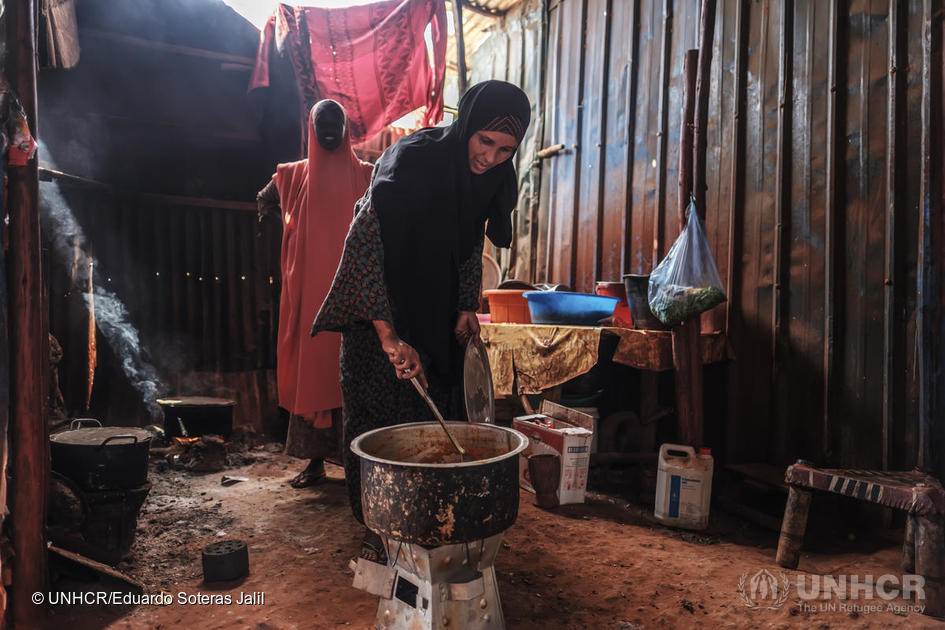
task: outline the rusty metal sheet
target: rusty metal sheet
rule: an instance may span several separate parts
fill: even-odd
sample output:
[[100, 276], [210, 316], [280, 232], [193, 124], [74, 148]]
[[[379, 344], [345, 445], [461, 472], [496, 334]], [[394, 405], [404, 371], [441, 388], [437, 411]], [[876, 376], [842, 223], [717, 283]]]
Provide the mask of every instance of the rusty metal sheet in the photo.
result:
[[[784, 161], [783, 248], [781, 331], [779, 342], [780, 361], [775, 383], [778, 400], [793, 400], [791, 405], [775, 404], [774, 412], [780, 437], [775, 455], [781, 460], [790, 459], [798, 453], [823, 453], [822, 433], [816, 429], [823, 405], [822, 366], [824, 341], [825, 208], [827, 195], [826, 160], [829, 153], [827, 149], [828, 65], [821, 61], [828, 58], [831, 28], [829, 3], [803, 0], [795, 3], [792, 19], [791, 47], [786, 60], [791, 70], [789, 78], [785, 138], [789, 151]], [[798, 431], [790, 429], [798, 416], [811, 419], [810, 430]], [[811, 393], [799, 399], [792, 396], [792, 390], [799, 387]]]
[[658, 181], [656, 170], [659, 139], [659, 100], [661, 92], [658, 85], [661, 62], [663, 24], [662, 0], [640, 0], [639, 52], [638, 91], [633, 113], [632, 166], [632, 182], [629, 223], [633, 226], [630, 236], [625, 269], [631, 273], [648, 274], [655, 266], [653, 237], [657, 211]]
[[774, 171], [776, 164], [776, 142], [778, 67], [777, 44], [777, 7], [772, 3], [749, 3], [747, 19], [748, 34], [745, 85], [744, 177], [739, 183], [745, 210], [738, 237], [741, 243], [740, 271], [741, 299], [738, 305], [740, 325], [735, 347], [740, 373], [745, 375], [739, 398], [740, 415], [736, 429], [738, 435], [736, 449], [730, 456], [742, 461], [767, 459], [772, 432], [770, 426], [757, 422], [757, 417], [771, 417], [771, 380], [762, 376], [771, 374], [770, 318], [773, 283], [773, 247]]
[[904, 214], [900, 213], [897, 223], [897, 276], [894, 280], [902, 290], [897, 296], [897, 335], [902, 345], [900, 368], [895, 371], [895, 389], [901, 402], [896, 413], [899, 420], [891, 431], [892, 443], [898, 447], [892, 451], [892, 466], [908, 468], [915, 462], [911, 456], [919, 450], [920, 386], [920, 377], [914, 366], [918, 365], [921, 348], [918, 343], [917, 324], [918, 297], [915, 289], [918, 285], [918, 273], [919, 217], [913, 215], [912, 208], [921, 208], [922, 168], [912, 168], [909, 154], [915, 155], [915, 148], [923, 146], [922, 125], [912, 123], [921, 119], [922, 88], [921, 73], [913, 70], [923, 66], [923, 39], [920, 34], [925, 20], [924, 9], [919, 2], [906, 2], [903, 11], [903, 34], [905, 58], [898, 68], [905, 68], [905, 76], [901, 77], [904, 97], [901, 119], [905, 126], [903, 143], [908, 149], [901, 157]]
[[859, 416], [856, 423], [840, 423], [840, 465], [864, 467], [879, 459], [881, 443], [877, 439], [881, 431], [883, 343], [882, 311], [883, 301], [884, 213], [875, 212], [875, 200], [884, 200], [885, 111], [886, 55], [887, 50], [885, 5], [880, 14], [870, 0], [849, 4], [849, 12], [839, 19], [844, 20], [847, 46], [840, 79], [847, 85], [838, 106], [841, 116], [841, 129], [846, 138], [845, 148], [838, 156], [841, 162], [839, 218], [842, 232], [838, 235], [838, 298], [851, 308], [844, 308], [838, 318], [836, 383], [846, 394], [835, 409], [835, 414]]
[[572, 284], [575, 255], [576, 227], [576, 193], [580, 185], [580, 164], [585, 148], [580, 146], [581, 94], [582, 79], [584, 6], [582, 0], [566, 0], [558, 6], [561, 13], [561, 48], [559, 62], [560, 66], [557, 97], [554, 106], [554, 144], [564, 144], [568, 151], [560, 153], [553, 159], [552, 175], [554, 183], [552, 198], [551, 219], [553, 223], [553, 254], [550, 258], [549, 278], [556, 283]]
[[665, 181], [662, 193], [662, 234], [657, 264], [668, 251], [680, 233], [678, 216], [680, 215], [678, 195], [680, 135], [684, 104], [682, 97], [684, 89], [685, 77], [683, 73], [684, 59], [688, 50], [698, 48], [698, 27], [701, 2], [677, 2], [674, 6], [669, 43], [668, 83], [665, 96], [666, 106], [666, 142], [664, 162]]
[[542, 59], [535, 59], [534, 51], [543, 51], [544, 23], [544, 8], [541, 0], [533, 0], [524, 6], [521, 20], [521, 48], [523, 52], [520, 84], [529, 96], [532, 107], [532, 122], [520, 147], [518, 157], [519, 199], [516, 223], [516, 245], [509, 272], [511, 278], [535, 278], [537, 240], [540, 224], [538, 220], [539, 204], [540, 165], [535, 163], [535, 155], [542, 147], [542, 132], [544, 120], [544, 112], [541, 106], [544, 64]]
[[609, 69], [607, 79], [607, 109], [602, 135], [604, 142], [602, 205], [600, 256], [600, 280], [619, 281], [625, 270], [628, 237], [631, 231], [628, 221], [632, 146], [631, 142], [638, 65], [636, 50], [639, 32], [637, 0], [612, 3], [610, 18], [612, 33], [621, 34], [616, 37], [612, 36], [609, 53]]
[[[721, 277], [729, 279], [729, 256], [732, 209], [732, 177], [737, 159], [737, 141], [734, 136], [735, 122], [735, 94], [737, 79], [735, 65], [739, 14], [736, 0], [718, 2], [713, 48], [710, 87], [708, 121], [706, 132], [707, 143], [706, 158], [706, 181], [708, 189], [706, 193], [705, 228]], [[722, 304], [703, 317], [703, 331], [725, 330], [727, 306]], [[731, 285], [727, 289], [731, 300]]]
[[610, 44], [610, 21], [608, 17], [609, 0], [587, 0], [585, 32], [586, 42], [585, 47], [581, 112], [582, 121], [580, 143], [580, 182], [577, 198], [577, 233], [581, 236], [575, 239], [576, 273], [573, 284], [574, 290], [594, 293], [595, 281], [599, 279], [600, 234], [602, 214], [601, 194], [603, 175], [603, 149], [606, 139], [602, 137], [603, 121], [608, 107], [607, 96], [608, 48]]
[[[931, 410], [921, 408], [920, 366], [932, 365], [916, 344], [923, 305], [917, 292], [921, 271], [931, 273], [931, 259], [919, 260], [919, 244], [930, 247], [931, 236], [921, 232], [920, 210], [939, 197], [922, 152], [934, 144], [928, 121], [943, 81], [931, 68], [941, 60], [941, 27], [930, 24], [943, 1], [905, 2], [901, 0], [719, 0], [716, 17], [708, 123], [706, 229], [720, 269], [727, 281], [730, 303], [703, 318], [704, 329], [727, 329], [738, 359], [728, 370], [724, 453], [730, 461], [766, 460], [781, 465], [802, 454], [843, 466], [908, 468], [917, 461], [920, 416], [931, 427]], [[530, 279], [561, 281], [572, 268], [580, 287], [589, 289], [594, 279], [614, 279], [622, 272], [649, 272], [675, 236], [675, 175], [679, 112], [677, 90], [682, 51], [696, 44], [699, 3], [658, 0], [610, 1], [610, 45], [602, 44], [597, 13], [604, 0], [566, 0], [551, 5], [544, 97], [546, 116], [542, 146], [573, 141], [579, 132], [580, 152], [545, 160], [533, 228]]]
[[[555, 101], [559, 87], [558, 83], [561, 52], [561, 27], [562, 13], [558, 4], [549, 11], [548, 22], [548, 42], [546, 46], [545, 81], [544, 79], [542, 146], [549, 147], [555, 144]], [[547, 283], [550, 279], [550, 253], [553, 230], [552, 213], [552, 191], [557, 187], [552, 185], [555, 164], [559, 156], [541, 161], [540, 190], [537, 227], [538, 234], [535, 240], [535, 270], [534, 280]]]

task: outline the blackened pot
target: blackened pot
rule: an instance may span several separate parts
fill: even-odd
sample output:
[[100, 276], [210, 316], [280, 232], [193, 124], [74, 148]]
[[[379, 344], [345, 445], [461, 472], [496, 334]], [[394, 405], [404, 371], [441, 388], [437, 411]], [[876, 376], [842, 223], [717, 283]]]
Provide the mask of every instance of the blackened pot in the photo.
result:
[[74, 420], [71, 429], [50, 436], [51, 466], [53, 470], [70, 479], [86, 490], [115, 490], [139, 487], [147, 482], [148, 458], [152, 436], [147, 430], [130, 427], [80, 427], [89, 420]]
[[517, 516], [519, 500], [519, 454], [528, 446], [528, 438], [515, 430], [490, 424], [452, 422], [448, 424], [456, 439], [474, 459], [462, 463], [439, 423], [405, 424], [373, 430], [358, 437], [351, 443], [351, 450], [360, 457], [362, 505], [366, 526], [376, 532], [404, 542], [435, 546], [476, 541], [502, 532], [513, 524]]
[[164, 413], [164, 429], [166, 437], [196, 437], [206, 435], [219, 435], [229, 438], [233, 427], [233, 414], [236, 401], [230, 399], [198, 396], [184, 396], [157, 400]]

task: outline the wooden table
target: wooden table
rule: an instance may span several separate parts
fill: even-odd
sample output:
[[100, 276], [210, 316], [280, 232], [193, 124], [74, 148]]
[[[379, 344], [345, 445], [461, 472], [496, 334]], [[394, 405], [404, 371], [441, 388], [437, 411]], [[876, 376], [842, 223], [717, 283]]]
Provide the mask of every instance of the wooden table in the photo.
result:
[[[497, 324], [481, 323], [481, 335], [490, 359], [496, 396], [517, 396], [525, 394], [538, 394], [588, 372], [599, 361], [598, 352], [601, 336], [618, 337], [618, 344], [612, 360], [617, 363], [641, 370], [641, 416], [645, 418], [656, 412], [655, 404], [658, 373], [674, 369], [672, 332], [668, 331], [641, 330], [612, 327], [518, 324]], [[703, 364], [719, 362], [734, 357], [727, 337], [721, 333], [708, 333], [700, 335], [700, 347]]]

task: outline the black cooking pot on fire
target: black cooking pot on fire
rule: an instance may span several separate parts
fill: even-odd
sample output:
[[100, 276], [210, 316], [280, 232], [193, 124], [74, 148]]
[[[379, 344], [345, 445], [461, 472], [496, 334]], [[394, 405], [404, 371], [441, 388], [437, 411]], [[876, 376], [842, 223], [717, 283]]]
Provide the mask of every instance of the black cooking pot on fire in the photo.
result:
[[[72, 480], [86, 490], [94, 491], [135, 488], [147, 483], [148, 458], [152, 435], [146, 430], [129, 427], [103, 427], [97, 419], [78, 419], [71, 422], [70, 429], [50, 436], [52, 470]], [[82, 427], [86, 423], [98, 425], [91, 427]]]
[[200, 396], [184, 396], [175, 398], [158, 399], [157, 401], [164, 413], [164, 429], [166, 437], [195, 437], [212, 434], [229, 437], [233, 428], [233, 415], [236, 401], [230, 399]]

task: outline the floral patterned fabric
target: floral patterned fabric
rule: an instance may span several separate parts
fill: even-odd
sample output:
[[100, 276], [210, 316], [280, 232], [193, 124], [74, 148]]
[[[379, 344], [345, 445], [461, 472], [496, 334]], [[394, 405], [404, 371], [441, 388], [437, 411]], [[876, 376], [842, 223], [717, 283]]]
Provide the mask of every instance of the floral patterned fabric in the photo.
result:
[[481, 284], [482, 274], [482, 254], [484, 242], [484, 236], [480, 236], [479, 240], [468, 259], [462, 264], [459, 270], [459, 284], [458, 307], [460, 311], [478, 311], [480, 307]]
[[[373, 326], [373, 320], [394, 321], [384, 277], [384, 252], [378, 219], [371, 204], [370, 189], [355, 207], [356, 215], [347, 236], [341, 262], [330, 290], [313, 324], [312, 332], [338, 331], [342, 333], [340, 373], [343, 402], [343, 458], [350, 505], [357, 520], [364, 522], [361, 504], [360, 461], [350, 450], [350, 444], [358, 435], [374, 429], [403, 423], [435, 421], [434, 416], [409, 382], [397, 378]], [[459, 274], [459, 307], [464, 310], [477, 310], [482, 270], [481, 263], [482, 236], [479, 245], [461, 267]], [[429, 393], [446, 419], [465, 419], [461, 383], [451, 383], [428, 372]], [[421, 352], [421, 363], [428, 360]]]

